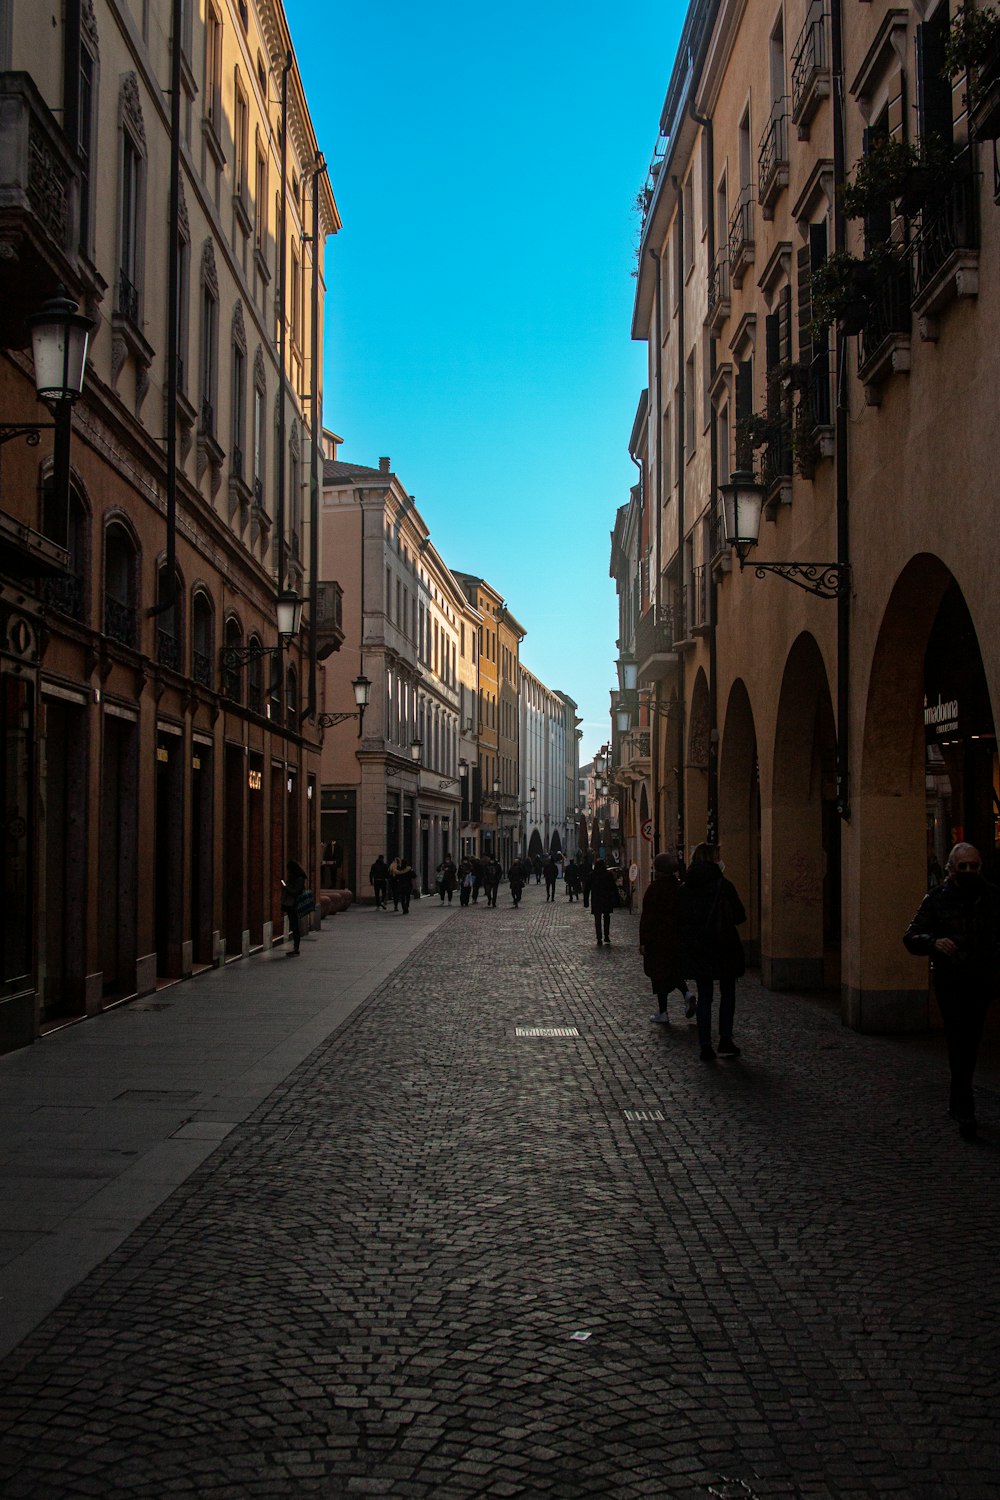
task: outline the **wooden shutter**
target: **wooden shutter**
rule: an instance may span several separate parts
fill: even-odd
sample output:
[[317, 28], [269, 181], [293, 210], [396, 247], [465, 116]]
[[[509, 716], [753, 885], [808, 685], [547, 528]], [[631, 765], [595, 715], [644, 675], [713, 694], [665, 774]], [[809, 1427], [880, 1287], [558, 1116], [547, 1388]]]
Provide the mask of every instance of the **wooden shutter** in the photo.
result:
[[951, 146], [953, 142], [952, 87], [950, 80], [946, 77], [944, 52], [949, 26], [948, 5], [941, 4], [931, 20], [916, 26], [917, 113], [919, 135], [923, 143], [935, 138], [941, 145]]
[[811, 251], [808, 245], [797, 251], [797, 299], [799, 350], [799, 361], [806, 367], [812, 362], [812, 344], [811, 321], [812, 317], [810, 281], [811, 267]]

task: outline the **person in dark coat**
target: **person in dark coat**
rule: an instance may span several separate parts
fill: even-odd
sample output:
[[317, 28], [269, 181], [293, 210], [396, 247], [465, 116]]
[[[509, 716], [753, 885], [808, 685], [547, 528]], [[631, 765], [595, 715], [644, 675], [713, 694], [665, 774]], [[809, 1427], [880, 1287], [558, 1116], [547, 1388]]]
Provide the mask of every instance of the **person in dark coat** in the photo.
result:
[[285, 956], [300, 956], [301, 929], [299, 903], [306, 889], [307, 878], [305, 870], [297, 861], [289, 860], [286, 866], [286, 877], [283, 883], [281, 906], [282, 911], [287, 914], [293, 949]]
[[536, 886], [540, 882], [543, 865], [541, 856], [536, 854], [532, 860], [532, 867], [535, 877]]
[[471, 900], [473, 904], [477, 904], [480, 889], [483, 884], [484, 878], [484, 862], [477, 857], [473, 856], [470, 861], [473, 875]]
[[414, 871], [405, 855], [400, 855], [395, 862], [396, 868], [394, 887], [394, 894], [400, 903], [403, 914], [409, 914], [414, 875]]
[[597, 946], [610, 942], [610, 926], [611, 914], [618, 902], [618, 888], [616, 880], [603, 859], [598, 859], [594, 865], [590, 890], [590, 905], [594, 918]]
[[468, 906], [472, 893], [473, 881], [472, 865], [470, 859], [466, 858], [458, 864], [457, 877], [459, 886], [460, 902], [461, 906]]
[[580, 891], [580, 867], [577, 861], [567, 861], [564, 872], [565, 886], [568, 898], [571, 902], [578, 899]]
[[973, 1077], [989, 1004], [996, 994], [1000, 980], [1000, 891], [981, 877], [982, 860], [977, 849], [968, 843], [958, 843], [949, 853], [943, 882], [929, 890], [904, 935], [903, 941], [910, 954], [930, 956], [935, 992], [944, 1023], [951, 1075], [949, 1113], [957, 1120], [961, 1137], [972, 1141], [978, 1136]]
[[701, 1060], [713, 1061], [717, 1054], [712, 1045], [712, 1006], [715, 980], [719, 985], [719, 1055], [736, 1057], [741, 1054], [733, 1039], [736, 981], [745, 971], [745, 957], [737, 926], [746, 921], [746, 912], [733, 885], [725, 879], [717, 847], [700, 843], [693, 852], [684, 885], [681, 911], [685, 940], [685, 970], [694, 978], [698, 996], [696, 1009]]
[[653, 880], [643, 896], [639, 928], [639, 946], [645, 972], [657, 997], [658, 1011], [650, 1020], [668, 1025], [668, 996], [675, 989], [681, 992], [686, 1002], [686, 1013], [689, 1019], [695, 1014], [695, 998], [684, 977], [684, 946], [681, 925], [682, 886], [677, 874], [678, 865], [675, 857], [661, 852], [653, 860]]
[[496, 907], [499, 883], [502, 877], [502, 869], [498, 861], [491, 856], [486, 862], [484, 868], [484, 886], [487, 898], [487, 905]]
[[436, 871], [438, 892], [443, 905], [446, 896], [450, 905], [456, 881], [456, 867], [449, 854], [445, 856]]
[[558, 875], [558, 867], [551, 853], [544, 862], [543, 871], [545, 880], [546, 902], [555, 901], [555, 892]]
[[508, 875], [509, 884], [514, 907], [518, 906], [522, 895], [526, 877], [525, 872], [519, 860], [515, 859], [511, 864]]
[[589, 851], [584, 861], [581, 879], [584, 909], [589, 909], [591, 888], [593, 879], [594, 857]]
[[374, 890], [377, 909], [386, 909], [386, 898], [389, 880], [389, 871], [383, 855], [380, 854], [370, 868], [370, 881]]

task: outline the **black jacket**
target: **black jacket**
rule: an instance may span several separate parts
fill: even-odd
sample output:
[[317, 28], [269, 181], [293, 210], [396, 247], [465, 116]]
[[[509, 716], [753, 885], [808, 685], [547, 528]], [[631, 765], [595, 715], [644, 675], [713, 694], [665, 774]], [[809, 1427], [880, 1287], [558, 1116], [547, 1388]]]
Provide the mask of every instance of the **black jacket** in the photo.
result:
[[690, 865], [682, 891], [681, 916], [686, 972], [701, 978], [735, 978], [745, 973], [745, 957], [737, 926], [747, 921], [747, 914], [735, 889], [715, 862], [699, 862]]
[[614, 875], [609, 869], [594, 871], [590, 887], [590, 903], [592, 911], [599, 914], [613, 912], [619, 900], [619, 888]]
[[[967, 887], [961, 887], [950, 878], [927, 893], [904, 934], [903, 941], [908, 951], [916, 955], [929, 955], [937, 982], [985, 982], [995, 989], [1000, 978], [1000, 890], [977, 875]], [[933, 944], [940, 938], [949, 938], [957, 945], [958, 953], [952, 957], [936, 951]]]

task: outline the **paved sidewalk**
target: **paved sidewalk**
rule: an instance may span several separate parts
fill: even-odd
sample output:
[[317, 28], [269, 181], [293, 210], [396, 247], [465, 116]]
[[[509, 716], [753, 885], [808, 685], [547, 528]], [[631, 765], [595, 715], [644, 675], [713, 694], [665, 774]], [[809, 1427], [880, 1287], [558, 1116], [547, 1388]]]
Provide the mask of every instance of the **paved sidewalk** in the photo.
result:
[[321, 931], [305, 935], [299, 960], [289, 960], [280, 946], [55, 1032], [33, 1046], [0, 1059], [0, 1356], [6, 1353], [193, 1171], [431, 932], [444, 917], [437, 900], [413, 901], [409, 916], [360, 906], [324, 920]]
[[212, 977], [200, 992], [233, 1030], [243, 1014], [231, 974], [245, 975], [256, 1023], [267, 1032], [290, 1006], [303, 1006], [298, 1066], [283, 1031], [271, 1040], [284, 1072], [260, 1076], [269, 1048], [207, 1087], [228, 1039], [221, 1020], [202, 1059], [165, 1044], [173, 1009], [78, 1027], [77, 1070], [101, 1027], [119, 1027], [116, 1094], [167, 1077], [207, 1085], [175, 1118], [174, 1130], [220, 1123], [226, 1138], [0, 1365], [0, 1494], [5, 1497], [385, 1496], [443, 1500], [480, 1496], [625, 1497], [995, 1500], [1000, 1496], [1000, 1289], [996, 1273], [1000, 1105], [993, 1075], [979, 1097], [987, 1141], [967, 1146], [944, 1115], [945, 1073], [940, 1039], [898, 1042], [845, 1031], [831, 1005], [742, 984], [736, 1025], [743, 1058], [704, 1066], [690, 1025], [655, 1026], [634, 946], [636, 921], [616, 914], [611, 948], [596, 948], [589, 914], [530, 887], [521, 910], [419, 908], [427, 942], [387, 963], [383, 981], [335, 1032], [310, 998], [307, 975], [351, 929], [366, 946], [391, 939], [404, 920], [363, 911], [336, 921], [308, 959], [250, 964]]

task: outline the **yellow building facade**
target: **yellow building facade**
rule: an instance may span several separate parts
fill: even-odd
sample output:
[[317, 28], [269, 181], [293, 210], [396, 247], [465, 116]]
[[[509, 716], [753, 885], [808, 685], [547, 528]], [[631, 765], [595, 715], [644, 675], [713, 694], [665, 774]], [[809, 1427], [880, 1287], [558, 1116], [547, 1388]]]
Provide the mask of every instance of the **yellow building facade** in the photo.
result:
[[[947, 79], [952, 20], [947, 8], [722, 2], [690, 8], [647, 189], [633, 334], [649, 345], [649, 423], [630, 445], [641, 468], [650, 583], [625, 653], [633, 650], [652, 728], [647, 793], [659, 848], [717, 839], [750, 914], [747, 941], [768, 985], [780, 990], [840, 987], [846, 1022], [872, 1031], [921, 1028], [931, 1019], [926, 968], [903, 951], [900, 934], [954, 840], [971, 838], [996, 868], [998, 791], [995, 726], [998, 622], [990, 542], [994, 485], [989, 408], [995, 369], [997, 227], [987, 58]], [[762, 512], [758, 539], [734, 550], [724, 535], [719, 490], [733, 471], [747, 474]]]

